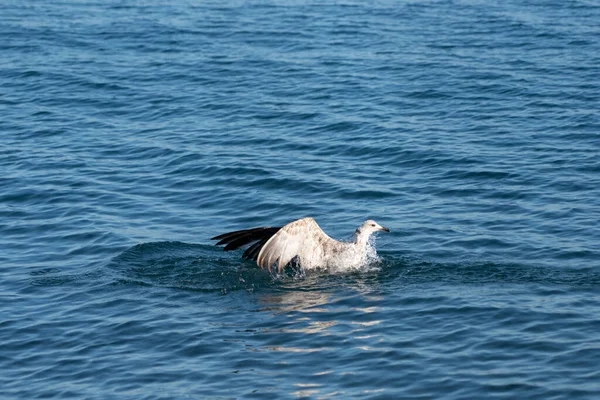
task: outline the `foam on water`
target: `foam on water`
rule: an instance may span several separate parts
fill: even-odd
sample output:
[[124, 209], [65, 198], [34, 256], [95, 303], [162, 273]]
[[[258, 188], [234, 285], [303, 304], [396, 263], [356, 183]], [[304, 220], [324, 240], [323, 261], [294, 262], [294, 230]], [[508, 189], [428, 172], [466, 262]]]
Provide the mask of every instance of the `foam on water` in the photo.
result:
[[[378, 255], [375, 246], [375, 236], [371, 236], [367, 244], [366, 251], [363, 255], [361, 250], [361, 257], [355, 257], [355, 255], [345, 256], [339, 256], [332, 261], [330, 267], [322, 270], [329, 273], [338, 274], [361, 272], [371, 272], [378, 271], [380, 268], [381, 259]], [[357, 263], [356, 258], [360, 260]]]

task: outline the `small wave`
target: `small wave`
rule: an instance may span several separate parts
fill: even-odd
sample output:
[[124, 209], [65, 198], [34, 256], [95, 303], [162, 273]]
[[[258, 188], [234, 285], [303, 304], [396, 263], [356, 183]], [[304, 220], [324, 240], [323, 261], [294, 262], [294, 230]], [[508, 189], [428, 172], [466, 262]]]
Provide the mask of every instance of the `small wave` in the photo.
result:
[[234, 259], [232, 255], [218, 252], [213, 246], [192, 244], [180, 242], [150, 242], [136, 245], [124, 251], [109, 262], [108, 267], [117, 273], [116, 280], [121, 283], [142, 284], [158, 287], [164, 287], [196, 291], [225, 293], [238, 290], [244, 290], [253, 291], [258, 287], [271, 284], [272, 280], [269, 274], [249, 264], [238, 259]]
[[600, 286], [600, 269], [592, 267], [576, 268], [546, 266], [533, 263], [529, 264], [518, 262], [502, 262], [479, 260], [452, 262], [445, 262], [425, 259], [414, 256], [399, 256], [395, 254], [385, 254], [381, 262], [382, 278], [393, 284], [398, 282], [422, 284], [431, 282], [445, 284], [536, 284], [553, 286], [594, 287]]

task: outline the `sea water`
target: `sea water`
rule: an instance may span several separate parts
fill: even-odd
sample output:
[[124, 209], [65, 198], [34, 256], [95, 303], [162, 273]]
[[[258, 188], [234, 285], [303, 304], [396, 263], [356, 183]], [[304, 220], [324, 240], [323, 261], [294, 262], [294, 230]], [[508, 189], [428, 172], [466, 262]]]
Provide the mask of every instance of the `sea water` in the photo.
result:
[[[595, 1], [379, 1], [375, 2], [233, 1], [5, 1], [0, 7], [0, 398], [115, 399], [252, 398], [592, 399], [600, 396], [600, 6]], [[275, 278], [241, 257], [241, 252], [224, 252], [208, 239], [227, 231], [282, 224], [312, 215], [330, 236], [344, 241], [369, 217], [392, 230], [377, 237], [377, 267], [344, 273], [285, 273]]]

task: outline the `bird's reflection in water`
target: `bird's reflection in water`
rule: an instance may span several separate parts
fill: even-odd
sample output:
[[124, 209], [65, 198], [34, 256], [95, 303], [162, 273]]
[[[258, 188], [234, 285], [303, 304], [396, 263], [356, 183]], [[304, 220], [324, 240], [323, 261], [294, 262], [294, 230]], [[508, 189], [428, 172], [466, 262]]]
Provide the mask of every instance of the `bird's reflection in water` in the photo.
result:
[[326, 312], [328, 308], [319, 306], [325, 306], [329, 303], [331, 296], [329, 292], [315, 291], [308, 292], [302, 291], [281, 291], [279, 292], [259, 295], [259, 302], [262, 306], [260, 310], [280, 314], [280, 313], [297, 312]]
[[347, 275], [330, 275], [325, 271], [320, 273], [306, 274], [302, 269], [288, 270], [290, 280], [281, 282], [273, 291], [256, 293], [259, 305], [261, 306], [259, 310], [274, 313], [303, 312], [326, 312], [330, 308], [341, 308], [337, 303], [346, 299], [357, 298], [351, 307], [357, 311], [364, 312], [370, 312], [372, 307], [363, 307], [367, 304], [377, 303], [383, 299], [378, 289], [379, 285], [377, 273], [375, 272], [361, 276], [354, 275], [350, 280]]
[[313, 383], [297, 383], [293, 384], [300, 389], [291, 393], [291, 394], [297, 397], [309, 397], [317, 395], [321, 393], [320, 388], [324, 385]]
[[[313, 275], [309, 273], [304, 279], [285, 281], [268, 291], [255, 293], [254, 298], [257, 302], [257, 311], [266, 313], [260, 328], [261, 339], [253, 351], [277, 354], [276, 359], [282, 359], [278, 373], [287, 376], [287, 370], [296, 364], [303, 365], [307, 373], [297, 377], [288, 392], [291, 397], [336, 397], [344, 394], [332, 392], [327, 382], [332, 379], [348, 380], [347, 372], [338, 371], [333, 363], [328, 362], [335, 354], [346, 353], [349, 358], [364, 357], [368, 358], [368, 354], [379, 354], [389, 346], [381, 335], [377, 326], [385, 322], [385, 297], [379, 288], [376, 275], [350, 276]], [[352, 372], [361, 375], [360, 371]]]

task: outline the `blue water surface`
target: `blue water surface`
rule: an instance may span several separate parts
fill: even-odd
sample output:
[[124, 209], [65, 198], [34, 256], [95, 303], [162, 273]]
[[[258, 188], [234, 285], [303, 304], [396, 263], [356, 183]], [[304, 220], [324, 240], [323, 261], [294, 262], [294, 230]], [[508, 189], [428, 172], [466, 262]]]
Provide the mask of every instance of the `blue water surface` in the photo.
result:
[[[10, 399], [66, 398], [107, 399], [252, 398], [600, 399], [600, 4], [595, 1], [313, 1], [28, 1], [4, 0], [0, 8], [0, 397]], [[380, 264], [360, 272], [268, 275], [236, 252], [225, 253], [208, 239], [223, 232], [259, 226], [277, 226], [312, 215], [330, 236], [345, 240], [368, 217], [393, 230], [377, 237]]]

